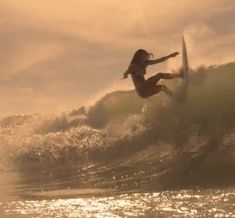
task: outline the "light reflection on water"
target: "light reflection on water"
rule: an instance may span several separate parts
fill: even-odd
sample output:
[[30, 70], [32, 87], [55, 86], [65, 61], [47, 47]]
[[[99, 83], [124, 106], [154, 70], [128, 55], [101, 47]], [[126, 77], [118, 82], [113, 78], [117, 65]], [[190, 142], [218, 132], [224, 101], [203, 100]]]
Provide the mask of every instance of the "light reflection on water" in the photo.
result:
[[26, 218], [47, 217], [55, 218], [58, 217], [98, 217], [150, 217], [235, 217], [235, 190], [213, 190], [198, 191], [185, 190], [179, 191], [170, 191], [150, 193], [136, 193], [117, 195], [105, 197], [89, 197], [63, 198], [59, 197], [55, 199], [27, 200], [16, 200], [0, 204], [4, 212], [4, 216], [0, 217], [28, 217]]

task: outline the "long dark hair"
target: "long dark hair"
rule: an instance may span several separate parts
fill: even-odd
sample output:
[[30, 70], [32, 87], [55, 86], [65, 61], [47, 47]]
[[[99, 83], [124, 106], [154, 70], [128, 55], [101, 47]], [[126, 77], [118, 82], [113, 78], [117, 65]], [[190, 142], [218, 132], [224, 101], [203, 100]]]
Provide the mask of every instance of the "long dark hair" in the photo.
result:
[[148, 53], [146, 50], [142, 49], [138, 49], [134, 54], [132, 60], [131, 59], [131, 64], [135, 63], [136, 64], [140, 64], [140, 62], [142, 55], [145, 55], [149, 57], [147, 58], [153, 57], [153, 54], [152, 53]]

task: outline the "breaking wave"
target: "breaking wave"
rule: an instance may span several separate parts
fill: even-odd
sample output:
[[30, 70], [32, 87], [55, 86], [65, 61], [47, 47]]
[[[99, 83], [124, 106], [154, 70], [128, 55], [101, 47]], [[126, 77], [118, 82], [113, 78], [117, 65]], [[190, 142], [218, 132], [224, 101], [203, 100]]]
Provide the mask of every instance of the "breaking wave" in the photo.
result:
[[[113, 188], [120, 190], [175, 188], [204, 186], [209, 187], [235, 184], [235, 85], [235, 62], [220, 66], [202, 67], [191, 71], [191, 76], [188, 86], [187, 98], [183, 101], [179, 101], [176, 97], [170, 99], [162, 94], [143, 100], [139, 98], [134, 91], [120, 91], [107, 94], [92, 106], [88, 108], [82, 107], [67, 113], [52, 116], [40, 114], [28, 115], [17, 115], [5, 118], [0, 121], [0, 152], [1, 164], [23, 173], [25, 181], [34, 181], [33, 172], [37, 175], [37, 180], [41, 181], [45, 186], [49, 186], [49, 180], [53, 182], [59, 180], [63, 185], [88, 187]], [[176, 93], [181, 84], [171, 86]]]

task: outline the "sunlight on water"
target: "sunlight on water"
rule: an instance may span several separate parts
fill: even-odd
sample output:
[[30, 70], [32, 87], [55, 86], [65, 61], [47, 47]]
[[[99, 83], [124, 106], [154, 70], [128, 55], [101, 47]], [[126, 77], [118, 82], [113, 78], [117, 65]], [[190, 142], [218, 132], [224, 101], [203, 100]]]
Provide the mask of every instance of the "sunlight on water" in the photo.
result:
[[173, 217], [235, 217], [235, 191], [219, 191], [215, 190], [195, 191], [184, 191], [170, 191], [154, 193], [147, 193], [125, 194], [116, 196], [102, 197], [68, 198], [70, 199], [30, 200], [24, 200], [14, 201], [2, 204], [6, 218], [7, 215], [21, 217], [55, 217], [95, 217], [99, 218], [104, 217]]

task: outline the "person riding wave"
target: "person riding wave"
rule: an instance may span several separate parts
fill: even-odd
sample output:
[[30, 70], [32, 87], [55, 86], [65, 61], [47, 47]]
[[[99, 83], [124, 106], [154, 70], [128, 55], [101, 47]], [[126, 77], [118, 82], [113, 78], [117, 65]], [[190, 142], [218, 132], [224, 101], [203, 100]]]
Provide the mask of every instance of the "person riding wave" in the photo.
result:
[[142, 49], [138, 49], [135, 53], [128, 68], [124, 74], [122, 79], [127, 79], [130, 73], [136, 90], [138, 94], [141, 98], [147, 98], [160, 92], [161, 91], [165, 92], [167, 95], [171, 96], [173, 95], [172, 91], [168, 89], [165, 85], [160, 85], [156, 84], [158, 83], [160, 79], [171, 79], [183, 77], [183, 76], [182, 72], [178, 74], [172, 73], [158, 73], [155, 75], [147, 79], [145, 79], [146, 70], [147, 66], [160, 63], [165, 61], [170, 58], [177, 56], [180, 52], [175, 52], [167, 56], [162, 57], [157, 59], [150, 59], [151, 55], [153, 58], [153, 54], [147, 52], [146, 50]]

